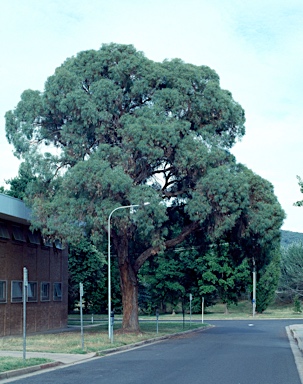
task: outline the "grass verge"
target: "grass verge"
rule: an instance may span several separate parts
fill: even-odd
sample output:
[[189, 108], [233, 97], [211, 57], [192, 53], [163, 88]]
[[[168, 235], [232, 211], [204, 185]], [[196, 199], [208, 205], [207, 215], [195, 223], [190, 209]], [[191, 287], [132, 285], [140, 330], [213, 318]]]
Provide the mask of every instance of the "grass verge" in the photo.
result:
[[22, 358], [8, 357], [0, 357], [0, 373], [6, 372], [12, 370], [28, 367], [43, 364], [50, 362], [51, 362], [51, 360], [43, 358], [30, 358], [25, 360], [25, 362]]
[[[114, 341], [112, 345], [108, 338], [107, 327], [107, 323], [91, 327], [84, 328], [84, 349], [81, 348], [81, 338], [79, 330], [58, 333], [34, 335], [27, 336], [26, 349], [29, 352], [69, 353], [74, 353], [78, 354], [90, 352], [97, 352], [138, 342], [155, 338], [161, 336], [198, 328], [206, 325], [192, 323], [191, 325], [187, 323], [183, 326], [183, 322], [159, 322], [157, 334], [156, 329], [156, 323], [153, 321], [140, 322], [141, 333], [135, 334], [126, 334], [119, 332], [122, 323], [116, 322], [114, 329]], [[0, 350], [21, 351], [23, 343], [22, 337], [5, 337], [0, 340]]]

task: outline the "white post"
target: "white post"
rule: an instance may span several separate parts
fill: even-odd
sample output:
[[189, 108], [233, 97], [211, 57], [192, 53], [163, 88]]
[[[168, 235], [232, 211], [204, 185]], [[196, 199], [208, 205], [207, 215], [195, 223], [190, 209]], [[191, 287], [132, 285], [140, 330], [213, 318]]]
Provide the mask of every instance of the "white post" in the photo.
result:
[[27, 359], [26, 358], [26, 305], [27, 300], [28, 280], [28, 272], [26, 267], [24, 267], [23, 270], [23, 360]]
[[81, 333], [81, 343], [82, 351], [84, 348], [84, 340], [83, 323], [83, 308], [82, 304], [83, 290], [83, 283], [79, 283], [80, 295], [80, 315]]
[[202, 297], [202, 306], [201, 304], [202, 310], [202, 325], [204, 322], [204, 297]]

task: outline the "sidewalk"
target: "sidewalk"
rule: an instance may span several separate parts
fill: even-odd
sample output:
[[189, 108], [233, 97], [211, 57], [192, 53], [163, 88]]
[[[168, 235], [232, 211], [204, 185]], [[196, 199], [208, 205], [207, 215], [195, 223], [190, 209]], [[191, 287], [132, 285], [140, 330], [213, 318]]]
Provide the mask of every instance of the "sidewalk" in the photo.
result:
[[300, 351], [303, 353], [303, 325], [301, 324], [294, 324], [296, 325], [291, 325], [290, 324], [289, 329], [294, 339], [295, 340]]

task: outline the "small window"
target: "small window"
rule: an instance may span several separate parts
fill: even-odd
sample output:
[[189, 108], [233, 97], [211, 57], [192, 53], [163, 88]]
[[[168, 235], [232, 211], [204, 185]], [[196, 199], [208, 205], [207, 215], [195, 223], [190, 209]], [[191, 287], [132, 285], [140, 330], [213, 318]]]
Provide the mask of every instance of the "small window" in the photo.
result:
[[13, 226], [12, 228], [13, 236], [14, 240], [22, 242], [26, 242], [26, 240], [25, 236], [21, 227]]
[[36, 302], [37, 300], [37, 282], [28, 282], [28, 286], [27, 295], [28, 296], [27, 301], [30, 302]]
[[6, 303], [7, 299], [7, 282], [5, 281], [0, 281], [0, 303]]
[[5, 224], [4, 223], [0, 223], [0, 238], [5, 239], [10, 239], [10, 236], [7, 228]]
[[46, 238], [43, 238], [43, 246], [46, 247], [53, 247], [53, 244], [51, 240]]
[[32, 244], [39, 245], [41, 244], [40, 237], [39, 233], [35, 231], [33, 232], [32, 233], [29, 229], [28, 234], [28, 238], [30, 243]]
[[23, 296], [23, 292], [22, 294], [23, 288], [23, 282], [21, 281], [12, 281], [11, 284], [11, 290], [12, 288], [11, 295], [11, 301], [14, 302], [22, 302]]
[[56, 239], [54, 243], [55, 244], [55, 248], [61, 250], [65, 249], [64, 248], [64, 247], [61, 241], [57, 239]]
[[53, 295], [53, 300], [56, 301], [61, 301], [62, 299], [62, 283], [54, 283], [53, 288], [54, 288]]
[[48, 282], [42, 282], [41, 285], [41, 294], [40, 292], [41, 297], [41, 301], [49, 301], [50, 299], [50, 283]]

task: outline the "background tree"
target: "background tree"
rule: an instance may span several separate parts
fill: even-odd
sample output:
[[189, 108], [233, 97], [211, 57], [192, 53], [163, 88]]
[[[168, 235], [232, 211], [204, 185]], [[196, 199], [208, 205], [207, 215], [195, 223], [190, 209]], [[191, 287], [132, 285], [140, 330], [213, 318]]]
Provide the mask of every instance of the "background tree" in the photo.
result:
[[167, 305], [173, 310], [177, 310], [181, 302], [183, 308], [188, 301], [190, 292], [194, 298], [198, 296], [198, 281], [196, 271], [197, 252], [194, 248], [181, 246], [174, 250], [170, 250], [159, 254], [153, 258], [147, 261], [140, 271], [139, 277], [141, 284], [141, 288], [139, 291], [141, 297], [141, 292], [145, 293], [146, 300], [141, 303], [148, 311], [155, 312], [156, 308], [166, 313]]
[[[76, 304], [79, 300], [79, 283], [83, 283], [84, 293], [83, 297], [84, 301], [84, 309], [85, 313], [100, 313], [101, 311], [105, 311], [107, 305], [106, 302], [106, 284], [107, 280], [105, 277], [107, 272], [105, 268], [106, 264], [104, 255], [85, 239], [84, 239], [77, 245], [71, 245], [69, 249], [69, 309], [73, 310]], [[103, 303], [104, 308], [101, 307]]]
[[286, 247], [292, 244], [292, 243], [296, 243], [303, 242], [303, 233], [290, 231], [282, 230], [281, 231], [281, 245], [282, 247]]
[[278, 290], [280, 299], [290, 302], [294, 299], [295, 295], [302, 299], [303, 293], [303, 245], [302, 241], [297, 243], [293, 243], [286, 247], [281, 247], [281, 273]]
[[[300, 192], [303, 193], [303, 181], [301, 177], [299, 176], [297, 176], [298, 184], [300, 188]], [[298, 201], [294, 203], [294, 205], [299, 207], [303, 206], [303, 200], [299, 201]]]
[[268, 264], [263, 266], [262, 269], [257, 271], [258, 280], [256, 290], [256, 312], [262, 313], [268, 306], [274, 300], [279, 281], [280, 273], [280, 252], [278, 248], [277, 250], [273, 251], [273, 255], [271, 260]]
[[[221, 89], [218, 75], [207, 66], [196, 66], [177, 60], [156, 63], [149, 60], [132, 46], [109, 44], [96, 51], [85, 51], [65, 61], [46, 82], [44, 93], [28, 90], [24, 92], [15, 110], [6, 113], [6, 126], [7, 138], [14, 145], [16, 155], [23, 158], [35, 177], [27, 191], [26, 203], [33, 209], [33, 227], [42, 228], [43, 234], [66, 239], [73, 244], [84, 234], [99, 248], [106, 230], [108, 215], [114, 207], [148, 201], [152, 204], [131, 215], [124, 211], [117, 212], [112, 219], [112, 244], [118, 259], [123, 307], [123, 329], [135, 331], [139, 330], [138, 315], [138, 272], [146, 261], [163, 250], [173, 248], [204, 224], [213, 237], [218, 237], [235, 226], [242, 214], [241, 231], [248, 242], [248, 235], [244, 229], [252, 224], [244, 219], [243, 210], [248, 210], [247, 182], [242, 184], [244, 172], [238, 172], [239, 167], [228, 150], [244, 133], [244, 111], [233, 99], [230, 92]], [[177, 232], [171, 219], [176, 215], [182, 218]], [[262, 248], [261, 234], [255, 245]], [[253, 234], [257, 235], [258, 225], [256, 221]], [[266, 222], [261, 229], [263, 234], [268, 226]], [[274, 218], [280, 215], [270, 211]], [[268, 217], [270, 225], [274, 222]]]
[[216, 244], [211, 245], [208, 251], [204, 255], [199, 257], [197, 261], [197, 265], [200, 275], [199, 283], [200, 293], [201, 296], [207, 296], [210, 294], [221, 300], [226, 306], [226, 314], [228, 311], [228, 304], [237, 303], [241, 293], [245, 292], [250, 281], [250, 269], [246, 258], [243, 259], [239, 265], [236, 265], [229, 252], [229, 243], [219, 242]]
[[18, 175], [15, 177], [6, 181], [6, 183], [11, 187], [7, 190], [7, 194], [13, 197], [18, 198], [22, 200], [24, 200], [26, 196], [26, 191], [29, 186], [30, 183], [35, 181], [36, 177], [33, 175], [32, 170], [29, 164], [23, 161], [20, 165]]

